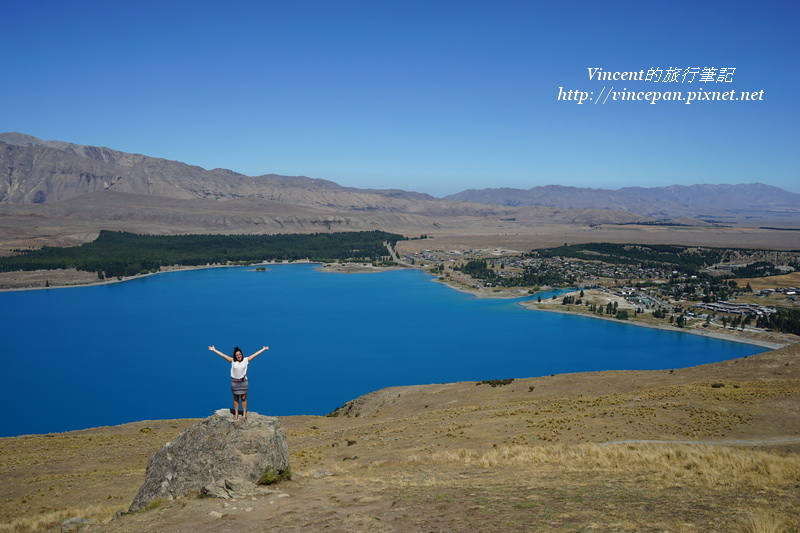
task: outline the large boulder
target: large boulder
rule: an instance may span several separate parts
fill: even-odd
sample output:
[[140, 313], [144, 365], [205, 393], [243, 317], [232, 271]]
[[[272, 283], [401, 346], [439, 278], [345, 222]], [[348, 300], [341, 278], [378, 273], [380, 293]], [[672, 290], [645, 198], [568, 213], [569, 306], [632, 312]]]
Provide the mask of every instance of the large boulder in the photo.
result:
[[283, 472], [289, 470], [289, 455], [284, 431], [277, 419], [250, 412], [247, 419], [234, 421], [229, 411], [223, 409], [185, 430], [151, 457], [147, 467], [145, 481], [128, 510], [135, 511], [145, 507], [154, 500], [171, 500], [192, 491], [230, 479], [241, 479], [256, 483], [270, 468], [276, 472]]

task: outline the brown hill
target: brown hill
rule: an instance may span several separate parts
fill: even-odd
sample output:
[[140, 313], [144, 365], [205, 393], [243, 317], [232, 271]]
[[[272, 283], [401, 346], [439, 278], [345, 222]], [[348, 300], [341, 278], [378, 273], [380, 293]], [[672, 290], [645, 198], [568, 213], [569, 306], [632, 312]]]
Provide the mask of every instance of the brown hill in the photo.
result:
[[50, 245], [74, 245], [94, 240], [102, 229], [149, 234], [222, 233], [280, 233], [369, 230], [380, 229], [410, 235], [435, 232], [478, 233], [505, 231], [510, 227], [526, 228], [544, 224], [592, 224], [599, 220], [613, 221], [640, 218], [613, 212], [598, 213], [588, 210], [560, 210], [549, 208], [516, 209], [513, 223], [505, 215], [486, 215], [460, 216], [430, 215], [397, 209], [348, 210], [293, 204], [260, 198], [210, 199], [182, 199], [108, 191], [103, 190], [89, 193], [51, 204], [0, 204], [0, 254], [14, 249]]
[[433, 216], [508, 216], [512, 210], [490, 206], [440, 200], [426, 194], [396, 190], [380, 190], [345, 188], [331, 181], [300, 176], [281, 176], [273, 174], [251, 177], [223, 169], [207, 170], [180, 162], [121, 152], [102, 147], [85, 146], [55, 141], [42, 141], [34, 137], [15, 133], [0, 134], [0, 168], [8, 169], [6, 177], [0, 184], [0, 203], [25, 204], [51, 204], [99, 191], [109, 191], [177, 199], [200, 199], [223, 200], [249, 198], [302, 206], [320, 207], [328, 210], [362, 212], [380, 211], [410, 213]]

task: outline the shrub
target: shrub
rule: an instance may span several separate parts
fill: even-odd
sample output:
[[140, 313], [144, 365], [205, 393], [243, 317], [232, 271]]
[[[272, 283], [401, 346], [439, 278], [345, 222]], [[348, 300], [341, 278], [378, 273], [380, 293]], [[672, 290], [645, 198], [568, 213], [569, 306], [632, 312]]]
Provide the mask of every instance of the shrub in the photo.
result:
[[164, 502], [163, 501], [163, 500], [158, 499], [154, 499], [146, 506], [144, 510], [147, 511], [153, 510], [158, 508], [162, 506]]
[[263, 485], [269, 485], [285, 480], [291, 480], [292, 475], [290, 467], [284, 470], [277, 471], [273, 468], [269, 468], [258, 480], [258, 484]]
[[476, 385], [487, 384], [491, 385], [493, 387], [502, 386], [507, 385], [513, 382], [516, 378], [507, 378], [509, 379], [495, 380], [484, 380], [476, 383]]

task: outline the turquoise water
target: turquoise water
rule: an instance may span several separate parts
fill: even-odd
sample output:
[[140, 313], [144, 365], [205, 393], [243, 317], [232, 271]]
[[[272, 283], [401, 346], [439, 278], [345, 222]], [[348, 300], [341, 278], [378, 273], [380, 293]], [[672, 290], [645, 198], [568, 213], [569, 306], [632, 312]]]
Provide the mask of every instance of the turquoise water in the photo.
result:
[[247, 267], [209, 269], [169, 273], [103, 286], [0, 293], [0, 315], [4, 385], [0, 392], [5, 411], [0, 428], [0, 436], [62, 431], [151, 419], [203, 417], [232, 404], [228, 363], [206, 349], [211, 343], [227, 354], [238, 344], [247, 356], [266, 344], [271, 348], [250, 364], [250, 410], [270, 415], [323, 414], [362, 394], [388, 386], [549, 375], [557, 373], [619, 369], [663, 369], [684, 367], [760, 353], [760, 347], [570, 315], [525, 310], [514, 300], [480, 300], [448, 288], [415, 269], [352, 275], [317, 272], [314, 264], [272, 266], [264, 273]]

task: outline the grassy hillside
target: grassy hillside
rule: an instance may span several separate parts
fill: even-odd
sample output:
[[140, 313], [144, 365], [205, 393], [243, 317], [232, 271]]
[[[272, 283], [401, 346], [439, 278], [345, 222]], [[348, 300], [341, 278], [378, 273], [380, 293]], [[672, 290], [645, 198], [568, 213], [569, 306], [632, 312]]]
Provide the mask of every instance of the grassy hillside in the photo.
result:
[[[518, 379], [508, 382], [442, 384], [384, 389], [349, 402], [333, 417], [281, 417], [289, 441], [295, 478], [250, 501], [186, 498], [105, 523], [116, 509], [126, 509], [143, 479], [147, 457], [193, 421], [186, 420], [146, 422], [52, 435], [0, 439], [0, 518], [0, 531], [44, 531], [66, 516], [85, 516], [99, 522], [90, 531], [322, 531], [639, 531], [797, 531], [800, 526], [800, 346], [794, 345], [746, 358], [674, 371], [599, 372]], [[268, 414], [268, 406], [253, 406], [258, 411]]]

